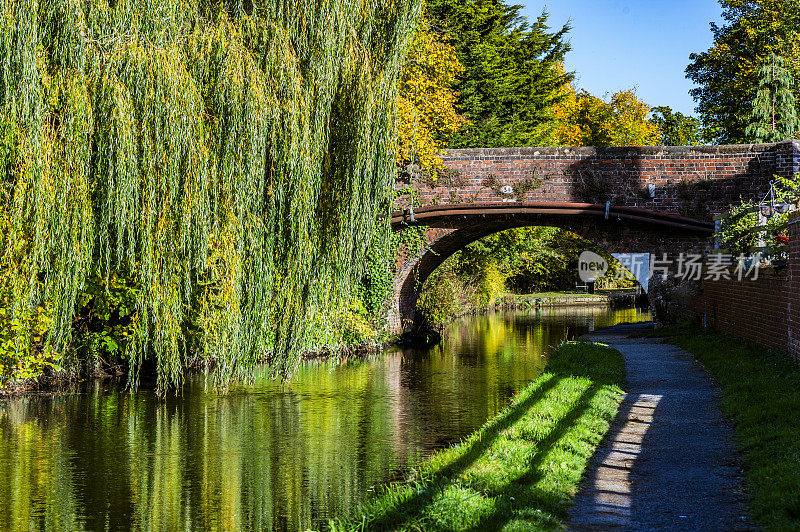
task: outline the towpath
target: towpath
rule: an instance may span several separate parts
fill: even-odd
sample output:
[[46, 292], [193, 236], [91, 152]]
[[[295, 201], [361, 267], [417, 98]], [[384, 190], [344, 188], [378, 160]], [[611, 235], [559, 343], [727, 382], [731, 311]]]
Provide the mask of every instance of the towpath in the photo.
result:
[[642, 325], [624, 325], [598, 331], [586, 337], [611, 345], [623, 354], [627, 371], [627, 394], [608, 435], [595, 454], [571, 512], [568, 528], [572, 530], [755, 530], [748, 514], [747, 496], [740, 457], [735, 447], [732, 426], [721, 414], [719, 391], [706, 371], [686, 351], [655, 339], [630, 339], [629, 334], [642, 330]]

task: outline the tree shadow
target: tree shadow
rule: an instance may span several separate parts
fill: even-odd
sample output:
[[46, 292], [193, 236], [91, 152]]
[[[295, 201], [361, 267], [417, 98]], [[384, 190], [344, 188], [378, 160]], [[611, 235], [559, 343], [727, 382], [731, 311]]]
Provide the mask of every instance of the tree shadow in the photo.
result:
[[536, 454], [529, 464], [525, 473], [508, 483], [505, 487], [490, 492], [486, 492], [486, 496], [497, 499], [500, 503], [494, 512], [486, 516], [476, 525], [470, 528], [471, 532], [502, 529], [515, 515], [512, 509], [530, 507], [535, 505], [537, 497], [531, 495], [530, 491], [524, 488], [532, 486], [542, 478], [543, 474], [541, 467], [543, 463], [555, 446], [566, 434], [579, 418], [584, 415], [602, 386], [594, 383], [583, 392], [567, 415], [561, 418], [545, 438], [536, 443]]
[[368, 530], [395, 530], [420, 516], [427, 506], [431, 504], [437, 496], [453, 483], [450, 477], [456, 477], [473, 463], [488, 449], [501, 433], [512, 426], [562, 380], [561, 376], [551, 375], [537, 390], [524, 400], [511, 406], [506, 412], [495, 418], [487, 425], [479, 431], [478, 436], [472, 439], [465, 451], [449, 463], [437, 470], [430, 478], [422, 480], [416, 487], [416, 494], [391, 509], [366, 525]]
[[514, 517], [514, 509], [533, 507], [537, 501], [536, 493], [541, 492], [541, 497], [554, 497], [531, 487], [545, 474], [541, 469], [545, 459], [590, 407], [594, 399], [611, 378], [601, 374], [597, 375], [597, 368], [591, 368], [591, 361], [587, 366], [573, 365], [557, 368], [537, 390], [524, 400], [516, 404], [481, 430], [469, 443], [467, 448], [450, 462], [437, 470], [429, 477], [415, 485], [415, 493], [372, 521], [366, 523], [365, 530], [398, 530], [420, 518], [445, 490], [457, 484], [459, 476], [478, 460], [506, 430], [510, 428], [566, 378], [577, 377], [592, 377], [592, 382], [575, 400], [567, 414], [560, 418], [543, 439], [535, 442], [536, 453], [521, 475], [511, 480], [502, 488], [480, 493], [487, 498], [494, 498], [497, 503], [495, 512], [481, 519], [480, 523], [469, 529], [474, 531], [500, 529]]
[[[611, 202], [612, 206], [627, 206], [674, 214], [701, 221], [711, 221], [714, 215], [728, 210], [742, 200], [758, 200], [767, 192], [774, 175], [793, 176], [796, 171], [794, 145], [791, 141], [776, 144], [719, 146], [594, 148], [594, 153], [567, 166], [564, 172], [570, 184], [570, 193], [574, 201], [580, 200], [595, 203]], [[650, 185], [655, 187], [651, 194]]]

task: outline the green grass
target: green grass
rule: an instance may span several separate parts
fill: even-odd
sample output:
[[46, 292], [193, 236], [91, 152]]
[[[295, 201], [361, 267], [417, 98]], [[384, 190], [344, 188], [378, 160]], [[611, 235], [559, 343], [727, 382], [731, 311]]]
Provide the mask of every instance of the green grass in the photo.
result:
[[669, 341], [693, 354], [712, 375], [722, 391], [722, 407], [724, 412], [734, 423], [738, 447], [742, 451], [752, 497], [753, 516], [766, 530], [800, 530], [800, 366], [789, 356], [700, 328], [685, 326], [655, 330], [654, 334], [671, 337]]
[[517, 395], [510, 407], [457, 446], [438, 452], [418, 466], [409, 480], [388, 486], [362, 509], [362, 516], [351, 522], [331, 524], [335, 530], [506, 530], [559, 529], [562, 525], [586, 465], [617, 412], [624, 382], [624, 367], [621, 354], [605, 345], [581, 341], [564, 344], [551, 355], [547, 371]]

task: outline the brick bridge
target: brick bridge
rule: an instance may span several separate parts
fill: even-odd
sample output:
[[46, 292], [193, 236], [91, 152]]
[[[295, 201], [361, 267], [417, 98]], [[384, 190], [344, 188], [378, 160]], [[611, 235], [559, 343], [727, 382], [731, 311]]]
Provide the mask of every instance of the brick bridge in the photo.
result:
[[443, 158], [448, 171], [435, 180], [420, 174], [394, 185], [398, 192], [408, 191], [397, 199], [401, 210], [392, 214], [392, 228], [395, 232], [411, 225], [425, 225], [428, 245], [412, 257], [400, 249], [389, 322], [395, 334], [413, 329], [419, 287], [444, 260], [467, 244], [496, 232], [522, 226], [551, 226], [569, 230], [602, 246], [610, 253], [655, 253], [706, 252], [712, 247], [713, 217], [743, 199], [761, 199], [768, 190], [774, 174], [790, 177], [800, 171], [800, 144], [796, 140], [775, 144], [681, 147], [589, 148], [509, 148], [450, 150]]

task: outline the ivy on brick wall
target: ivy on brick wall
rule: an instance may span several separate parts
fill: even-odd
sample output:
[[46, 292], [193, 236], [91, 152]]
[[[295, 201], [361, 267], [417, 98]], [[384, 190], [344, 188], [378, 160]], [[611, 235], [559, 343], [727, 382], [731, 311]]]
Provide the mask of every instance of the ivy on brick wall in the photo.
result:
[[579, 170], [577, 176], [576, 193], [581, 199], [590, 203], [603, 203], [611, 199], [612, 191], [612, 183], [608, 176], [598, 171], [590, 170]]

